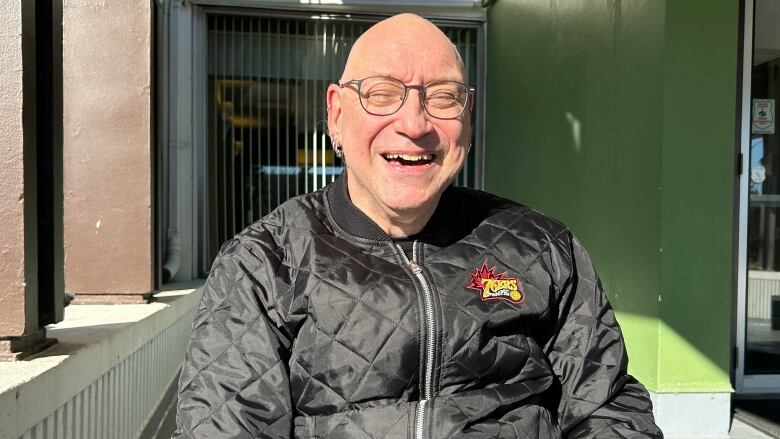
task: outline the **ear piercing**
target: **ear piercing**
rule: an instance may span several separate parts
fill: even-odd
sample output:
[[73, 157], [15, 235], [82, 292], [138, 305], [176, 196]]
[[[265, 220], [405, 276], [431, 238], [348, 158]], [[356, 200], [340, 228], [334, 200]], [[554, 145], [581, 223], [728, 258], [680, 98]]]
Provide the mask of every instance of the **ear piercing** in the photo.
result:
[[343, 149], [341, 145], [341, 144], [336, 141], [331, 137], [331, 141], [332, 147], [337, 158], [343, 158]]

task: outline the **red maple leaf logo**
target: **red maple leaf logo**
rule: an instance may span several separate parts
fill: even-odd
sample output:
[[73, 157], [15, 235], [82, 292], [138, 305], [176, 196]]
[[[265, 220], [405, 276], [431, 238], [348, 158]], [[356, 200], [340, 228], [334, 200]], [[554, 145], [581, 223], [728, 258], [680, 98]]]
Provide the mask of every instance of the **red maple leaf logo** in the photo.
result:
[[476, 268], [475, 272], [469, 274], [471, 279], [471, 284], [467, 286], [467, 288], [479, 291], [482, 291], [484, 288], [483, 279], [506, 279], [506, 272], [495, 274], [495, 266], [488, 268], [485, 261], [480, 268]]

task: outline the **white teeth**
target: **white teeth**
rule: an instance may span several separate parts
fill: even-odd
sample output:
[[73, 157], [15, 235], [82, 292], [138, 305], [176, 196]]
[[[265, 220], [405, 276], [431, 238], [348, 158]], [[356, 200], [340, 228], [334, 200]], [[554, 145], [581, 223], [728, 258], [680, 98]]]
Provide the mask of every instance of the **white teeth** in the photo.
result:
[[402, 154], [383, 154], [384, 157], [389, 160], [397, 159], [401, 159], [405, 161], [418, 161], [422, 160], [427, 161], [433, 160], [433, 155], [431, 154], [414, 155]]

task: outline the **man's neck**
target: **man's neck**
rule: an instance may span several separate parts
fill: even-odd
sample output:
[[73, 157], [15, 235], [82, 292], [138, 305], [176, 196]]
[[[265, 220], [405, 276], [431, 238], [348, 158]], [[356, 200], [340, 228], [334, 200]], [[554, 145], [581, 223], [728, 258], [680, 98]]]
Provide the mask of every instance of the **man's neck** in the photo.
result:
[[355, 205], [377, 224], [384, 231], [393, 238], [402, 238], [414, 235], [420, 232], [428, 222], [435, 210], [435, 205], [422, 207], [413, 210], [400, 212], [387, 209], [378, 208], [374, 203], [362, 203], [358, 200]]
[[435, 211], [438, 201], [438, 197], [425, 205], [412, 209], [400, 211], [393, 210], [383, 205], [369, 196], [365, 197], [353, 196], [353, 192], [349, 190], [349, 184], [347, 184], [347, 189], [353, 204], [364, 213], [389, 235], [394, 238], [402, 238], [414, 235], [418, 233], [423, 229], [430, 219]]
[[374, 218], [372, 218], [375, 222], [393, 238], [403, 238], [417, 234], [423, 229], [433, 214], [435, 206], [423, 215], [417, 212], [412, 216], [408, 215], [397, 215], [393, 217], [384, 217], [385, 222], [381, 222]]

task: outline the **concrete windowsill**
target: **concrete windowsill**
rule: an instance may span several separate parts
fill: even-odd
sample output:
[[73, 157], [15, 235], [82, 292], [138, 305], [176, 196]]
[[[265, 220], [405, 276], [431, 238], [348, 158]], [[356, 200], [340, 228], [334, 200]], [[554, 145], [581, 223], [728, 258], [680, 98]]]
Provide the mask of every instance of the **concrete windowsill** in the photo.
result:
[[157, 301], [149, 304], [103, 305], [73, 305], [65, 308], [65, 319], [61, 322], [47, 327], [47, 336], [58, 339], [58, 343], [42, 352], [22, 361], [0, 363], [0, 437], [18, 437], [131, 354], [181, 318], [191, 315], [197, 305], [201, 295], [201, 287], [189, 284], [186, 289], [166, 291], [156, 294]]

